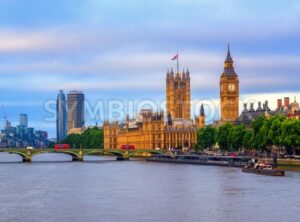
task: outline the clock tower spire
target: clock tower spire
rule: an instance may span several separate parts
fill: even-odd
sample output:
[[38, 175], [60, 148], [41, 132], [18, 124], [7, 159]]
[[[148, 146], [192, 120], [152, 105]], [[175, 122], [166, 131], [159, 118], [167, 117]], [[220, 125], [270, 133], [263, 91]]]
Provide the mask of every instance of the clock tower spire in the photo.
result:
[[233, 60], [231, 56], [229, 44], [228, 45], [228, 49], [226, 58], [224, 64], [224, 70], [221, 76], [220, 80], [220, 84], [221, 116], [221, 121], [222, 123], [227, 122], [233, 122], [237, 120], [239, 115], [238, 111], [239, 107], [239, 78], [234, 69]]

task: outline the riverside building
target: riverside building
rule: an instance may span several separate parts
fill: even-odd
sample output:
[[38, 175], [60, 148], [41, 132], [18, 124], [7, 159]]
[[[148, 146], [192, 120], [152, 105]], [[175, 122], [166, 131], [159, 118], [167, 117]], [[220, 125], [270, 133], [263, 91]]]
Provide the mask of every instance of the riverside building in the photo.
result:
[[104, 132], [104, 149], [118, 149], [129, 146], [138, 149], [165, 149], [176, 148], [191, 149], [195, 147], [197, 130], [205, 125], [205, 117], [203, 105], [202, 104], [198, 114], [195, 118], [195, 121], [191, 120], [190, 107], [190, 73], [188, 69], [181, 73], [177, 71], [175, 74], [172, 69], [166, 74], [166, 114], [162, 111], [154, 111], [150, 109], [143, 109], [137, 114], [135, 118], [131, 119], [128, 116], [124, 122], [111, 122], [105, 121], [103, 126]]

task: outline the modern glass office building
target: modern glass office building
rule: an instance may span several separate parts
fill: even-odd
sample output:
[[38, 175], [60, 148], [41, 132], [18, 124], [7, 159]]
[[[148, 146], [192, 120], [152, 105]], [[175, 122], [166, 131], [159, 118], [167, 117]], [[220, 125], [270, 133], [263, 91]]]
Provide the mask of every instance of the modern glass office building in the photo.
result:
[[85, 122], [84, 119], [84, 95], [82, 91], [70, 91], [67, 96], [67, 121], [68, 131], [71, 129], [76, 128], [80, 128], [84, 127]]
[[57, 131], [56, 129], [57, 135], [57, 142], [59, 142], [66, 138], [67, 134], [67, 113], [66, 98], [64, 93], [63, 90], [60, 90], [58, 95], [57, 98], [57, 103], [56, 107], [57, 115]]
[[27, 128], [28, 126], [28, 118], [27, 114], [20, 114], [19, 123], [19, 125], [24, 127]]

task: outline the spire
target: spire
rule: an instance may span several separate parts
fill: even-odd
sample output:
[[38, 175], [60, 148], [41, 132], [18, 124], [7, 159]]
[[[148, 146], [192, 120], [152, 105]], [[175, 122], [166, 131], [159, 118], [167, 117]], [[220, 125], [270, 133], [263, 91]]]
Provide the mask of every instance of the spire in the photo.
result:
[[228, 43], [228, 48], [227, 55], [225, 61], [224, 70], [223, 74], [226, 75], [234, 75], [234, 76], [236, 75], [233, 64], [233, 60], [231, 56], [230, 49], [230, 47]]
[[205, 116], [204, 108], [203, 104], [201, 104], [200, 113], [201, 116]]
[[167, 71], [167, 80], [169, 80], [170, 76], [169, 69]]
[[226, 58], [225, 62], [232, 63], [233, 63], [233, 62], [230, 51], [230, 46], [228, 42], [228, 49]]
[[174, 75], [173, 68], [171, 68], [170, 74], [173, 79]]
[[172, 118], [170, 112], [168, 114], [168, 125], [171, 126], [172, 126]]
[[182, 75], [182, 79], [185, 79], [186, 75], [184, 69], [183, 70]]
[[296, 99], [296, 96], [294, 96], [294, 101], [293, 105], [299, 105], [299, 104]]
[[188, 68], [187, 67], [186, 74], [186, 78], [189, 78], [190, 73]]

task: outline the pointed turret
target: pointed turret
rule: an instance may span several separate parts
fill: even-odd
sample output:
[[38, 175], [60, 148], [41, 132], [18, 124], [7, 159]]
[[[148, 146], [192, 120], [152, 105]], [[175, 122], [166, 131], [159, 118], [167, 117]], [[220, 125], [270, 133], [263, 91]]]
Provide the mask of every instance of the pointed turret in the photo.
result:
[[294, 98], [294, 104], [298, 104], [296, 97], [295, 95]]
[[225, 62], [229, 63], [233, 63], [232, 56], [231, 58], [230, 47], [228, 43], [228, 49], [226, 58]]
[[176, 79], [180, 80], [181, 78], [180, 73], [178, 71], [176, 74]]
[[185, 80], [186, 76], [184, 69], [183, 68], [182, 76], [182, 80]]
[[168, 113], [168, 122], [167, 122], [169, 126], [172, 126], [172, 118], [170, 113]]
[[190, 73], [188, 67], [186, 73], [186, 78], [190, 79], [188, 78], [190, 78]]
[[169, 68], [167, 71], [167, 76], [166, 79], [168, 83], [170, 79], [170, 77]]
[[170, 75], [171, 78], [174, 79], [174, 75], [173, 68], [171, 68]]
[[200, 116], [205, 116], [204, 107], [202, 103], [201, 105], [200, 112]]
[[236, 75], [233, 64], [233, 60], [231, 56], [229, 44], [228, 45], [228, 49], [226, 58], [224, 64], [224, 70], [223, 74], [226, 75]]

